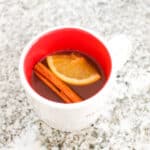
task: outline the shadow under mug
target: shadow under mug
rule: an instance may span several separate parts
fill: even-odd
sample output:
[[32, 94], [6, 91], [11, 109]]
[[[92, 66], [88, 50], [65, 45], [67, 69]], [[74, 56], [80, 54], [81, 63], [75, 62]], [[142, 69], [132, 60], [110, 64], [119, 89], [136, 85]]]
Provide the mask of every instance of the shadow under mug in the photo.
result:
[[[78, 27], [61, 27], [59, 28], [53, 28], [46, 31], [35, 37], [24, 49], [21, 57], [19, 66], [20, 76], [22, 84], [26, 91], [29, 98], [29, 102], [33, 107], [40, 118], [44, 121], [51, 127], [65, 131], [70, 131], [79, 130], [89, 126], [91, 124], [97, 119], [99, 115], [99, 111], [101, 108], [104, 101], [104, 92], [109, 80], [111, 75], [112, 65], [112, 61], [109, 52], [104, 44], [100, 38], [94, 32], [84, 28]], [[32, 68], [33, 70], [34, 65], [44, 57], [52, 53], [61, 51], [63, 50], [77, 50], [90, 56], [95, 59], [97, 63], [101, 66], [106, 78], [106, 80], [103, 86], [100, 91], [93, 96], [88, 99], [78, 103], [67, 104], [59, 103], [52, 101], [48, 100], [37, 93], [32, 89], [31, 82]]]

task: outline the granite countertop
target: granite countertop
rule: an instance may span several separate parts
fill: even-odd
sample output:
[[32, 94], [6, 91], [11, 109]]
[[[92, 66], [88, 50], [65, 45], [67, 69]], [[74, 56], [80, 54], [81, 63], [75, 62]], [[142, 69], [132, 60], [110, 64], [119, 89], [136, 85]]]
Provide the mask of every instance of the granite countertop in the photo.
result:
[[[90, 149], [97, 150], [150, 150], [150, 24], [150, 0], [86, 0], [31, 0], [16, 0], [12, 1], [8, 0], [0, 0], [0, 149], [3, 150], [59, 150], [86, 150]], [[81, 131], [70, 133], [63, 132], [47, 127], [37, 116], [32, 107], [27, 101], [26, 95], [20, 83], [18, 71], [19, 58], [24, 47], [35, 35], [51, 27], [66, 25], [79, 25], [93, 30], [107, 39], [111, 38], [116, 34], [123, 34], [130, 38], [132, 45], [132, 52], [123, 66], [117, 73], [112, 88], [113, 95], [106, 111], [100, 115], [98, 120], [90, 127]]]

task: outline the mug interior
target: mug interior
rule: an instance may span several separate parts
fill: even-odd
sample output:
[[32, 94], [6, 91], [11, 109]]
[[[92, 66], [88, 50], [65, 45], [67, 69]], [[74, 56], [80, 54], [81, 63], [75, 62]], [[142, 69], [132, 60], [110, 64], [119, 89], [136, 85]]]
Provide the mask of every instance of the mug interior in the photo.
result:
[[24, 72], [27, 82], [28, 80], [29, 85], [31, 85], [31, 80], [32, 70], [35, 64], [43, 58], [48, 55], [52, 53], [64, 50], [76, 50], [80, 52], [80, 51], [86, 54], [95, 59], [98, 64], [100, 65], [103, 70], [103, 71], [106, 78], [105, 84], [110, 77], [112, 65], [111, 62], [111, 58], [107, 49], [104, 45], [100, 40], [90, 33], [84, 30], [76, 28], [59, 28], [61, 29], [56, 29], [52, 31], [47, 32], [43, 35], [38, 38], [30, 47], [25, 57], [23, 67], [24, 65]]

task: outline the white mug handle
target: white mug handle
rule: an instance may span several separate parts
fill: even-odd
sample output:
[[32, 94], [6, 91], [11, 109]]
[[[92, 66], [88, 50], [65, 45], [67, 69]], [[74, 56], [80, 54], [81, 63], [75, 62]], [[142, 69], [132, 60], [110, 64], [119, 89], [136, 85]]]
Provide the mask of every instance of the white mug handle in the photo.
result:
[[132, 51], [132, 46], [130, 38], [125, 35], [121, 34], [115, 34], [117, 35], [113, 35], [111, 39], [107, 40], [105, 38], [101, 38], [102, 42], [104, 43], [108, 50], [111, 56], [112, 62], [112, 76], [114, 77], [116, 75], [117, 71], [121, 69], [125, 63], [126, 63], [130, 56]]
[[132, 50], [131, 40], [125, 35], [121, 34], [116, 34], [118, 35], [114, 35], [110, 40], [109, 39], [106, 45], [110, 53], [112, 60], [112, 75], [115, 75], [116, 74], [118, 70], [120, 70], [127, 61], [129, 58], [131, 54]]

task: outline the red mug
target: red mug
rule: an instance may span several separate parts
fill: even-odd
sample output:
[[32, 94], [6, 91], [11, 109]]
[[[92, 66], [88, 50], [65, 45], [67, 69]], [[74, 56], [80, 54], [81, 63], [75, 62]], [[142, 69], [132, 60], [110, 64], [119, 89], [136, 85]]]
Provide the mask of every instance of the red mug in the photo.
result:
[[[51, 127], [65, 131], [72, 131], [82, 129], [89, 126], [91, 124], [97, 119], [100, 113], [99, 109], [100, 110], [105, 102], [105, 96], [107, 93], [107, 89], [111, 75], [112, 65], [112, 60], [110, 54], [103, 41], [97, 34], [90, 30], [84, 28], [78, 27], [62, 27], [58, 28], [53, 28], [46, 31], [35, 37], [24, 49], [21, 57], [19, 69], [22, 84], [26, 91], [29, 97], [29, 101], [41, 119], [47, 123]], [[106, 81], [100, 91], [90, 98], [78, 103], [66, 104], [61, 103], [57, 103], [53, 101], [48, 100], [37, 93], [32, 89], [30, 79], [31, 81], [32, 70], [35, 64], [43, 58], [51, 53], [60, 51], [61, 50], [71, 50], [69, 49], [77, 50], [82, 52], [94, 58], [99, 65], [100, 65], [104, 72], [106, 79]]]

